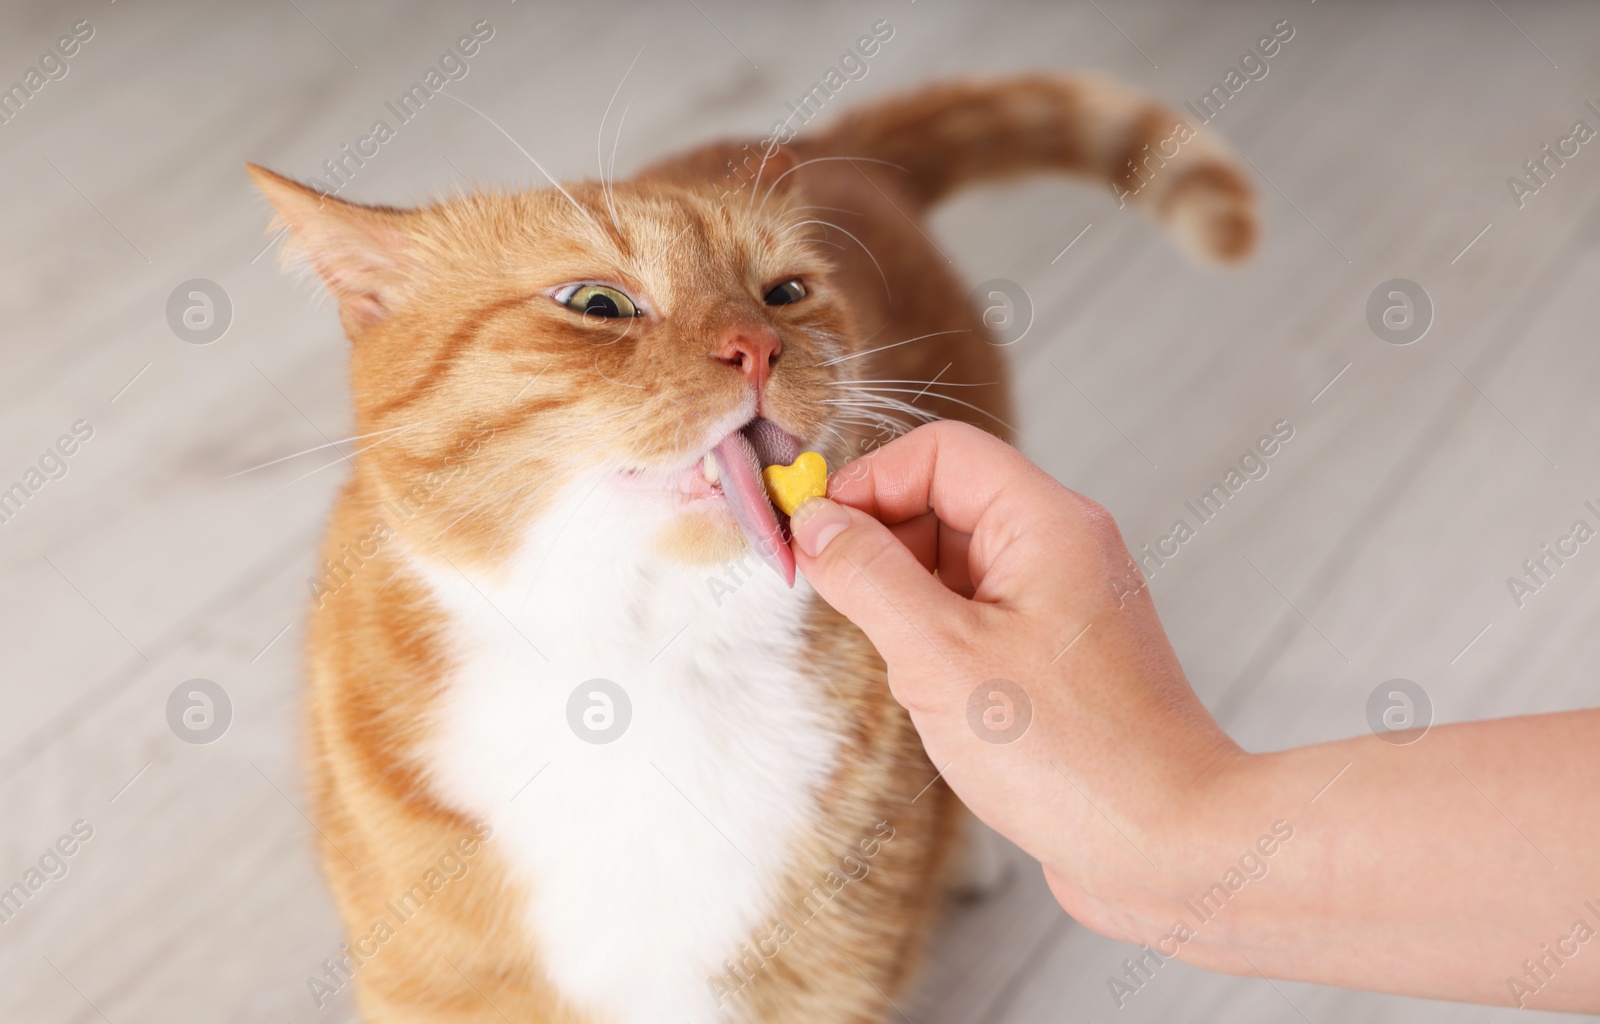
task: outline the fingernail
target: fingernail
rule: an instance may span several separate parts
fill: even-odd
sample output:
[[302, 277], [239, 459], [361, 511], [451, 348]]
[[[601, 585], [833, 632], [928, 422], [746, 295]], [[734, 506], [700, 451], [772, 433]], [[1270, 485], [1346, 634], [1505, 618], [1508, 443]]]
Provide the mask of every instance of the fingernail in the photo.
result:
[[846, 509], [825, 498], [809, 498], [799, 506], [791, 518], [791, 528], [797, 543], [808, 556], [815, 557], [821, 554], [828, 544], [851, 524], [851, 516]]

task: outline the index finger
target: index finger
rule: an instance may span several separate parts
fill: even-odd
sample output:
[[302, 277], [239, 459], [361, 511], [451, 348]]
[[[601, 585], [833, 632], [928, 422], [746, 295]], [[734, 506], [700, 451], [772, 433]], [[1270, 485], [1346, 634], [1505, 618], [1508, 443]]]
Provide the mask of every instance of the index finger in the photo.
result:
[[1056, 507], [1070, 492], [1015, 449], [977, 427], [954, 421], [939, 421], [918, 427], [838, 471], [829, 481], [828, 496], [891, 525], [933, 512], [942, 524], [963, 533], [973, 534], [986, 511], [1002, 505], [1025, 521], [1039, 518], [1040, 511]]

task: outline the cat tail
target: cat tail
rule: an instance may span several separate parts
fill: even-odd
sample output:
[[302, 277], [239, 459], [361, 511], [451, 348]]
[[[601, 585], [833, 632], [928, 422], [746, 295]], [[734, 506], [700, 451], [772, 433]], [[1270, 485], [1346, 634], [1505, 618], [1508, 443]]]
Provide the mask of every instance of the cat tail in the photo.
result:
[[1259, 233], [1254, 190], [1240, 165], [1217, 140], [1174, 111], [1127, 87], [1099, 76], [1036, 74], [996, 80], [953, 80], [849, 111], [827, 130], [805, 142], [806, 156], [860, 157], [896, 165], [904, 174], [883, 168], [882, 181], [900, 179], [903, 191], [920, 210], [931, 206], [965, 184], [1029, 173], [1061, 171], [1109, 183], [1119, 204], [1140, 207], [1171, 231], [1181, 248], [1199, 258], [1225, 262], [1240, 261], [1252, 251]]

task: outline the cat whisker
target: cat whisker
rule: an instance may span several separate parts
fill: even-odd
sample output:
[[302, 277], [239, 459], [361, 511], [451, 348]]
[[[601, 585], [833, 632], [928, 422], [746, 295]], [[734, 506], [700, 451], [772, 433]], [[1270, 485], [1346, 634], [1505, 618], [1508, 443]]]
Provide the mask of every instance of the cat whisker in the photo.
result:
[[602, 178], [602, 185], [612, 223], [620, 237], [623, 233], [615, 207], [615, 162], [621, 133], [627, 114], [631, 109], [632, 96], [620, 116], [614, 138], [612, 151], [608, 169]]
[[903, 400], [876, 392], [860, 392], [849, 398], [836, 397], [821, 400], [823, 404], [834, 405], [864, 409], [890, 409], [926, 418], [935, 415]]
[[569, 202], [577, 210], [598, 229], [602, 227], [590, 212], [584, 207], [525, 149], [502, 127], [489, 116], [452, 92], [446, 91], [444, 95], [479, 115], [511, 142], [535, 167]]
[[[833, 425], [824, 424], [823, 429], [838, 439], [838, 450], [833, 453], [834, 458], [827, 460], [832, 468], [837, 469], [840, 462], [846, 459], [853, 449], [851, 439]], [[825, 457], [830, 453], [824, 452]]]
[[787, 176], [804, 167], [814, 163], [832, 161], [856, 161], [880, 164], [908, 173], [905, 167], [885, 160], [867, 157], [833, 156], [811, 158], [801, 162], [777, 177], [769, 187], [766, 194], [757, 208], [757, 213], [761, 210], [779, 183]]
[[911, 380], [886, 379], [882, 380], [847, 380], [828, 382], [826, 386], [849, 388], [870, 388], [875, 385], [883, 384], [932, 385], [937, 382], [939, 386], [948, 387], [982, 387], [995, 386], [1000, 382], [968, 383], [946, 382], [938, 382], [934, 380]]
[[[939, 414], [913, 405], [903, 405], [897, 402], [896, 405], [847, 405], [839, 407], [874, 416], [880, 416], [884, 413], [896, 413], [925, 422], [931, 422], [939, 418]], [[824, 399], [824, 405], [833, 405], [835, 404]]]
[[[603, 136], [605, 125], [616, 99], [621, 91], [643, 51], [646, 44], [641, 46], [613, 93], [601, 120], [597, 135], [597, 160], [601, 183], [613, 225], [620, 235], [621, 231], [608, 181], [607, 170], [603, 148]], [[621, 121], [626, 119], [626, 107], [618, 126], [615, 138], [620, 141]], [[613, 171], [614, 166], [616, 146], [614, 141], [612, 161]]]
[[914, 426], [895, 417], [882, 413], [874, 413], [869, 415], [838, 415], [834, 418], [840, 422], [857, 426], [875, 428], [890, 427], [895, 435], [907, 433]]
[[898, 389], [890, 388], [883, 391], [906, 393], [933, 398], [937, 398], [963, 406], [989, 418], [1015, 432], [1015, 427], [981, 407], [957, 398], [929, 391], [914, 391], [910, 389]]
[[896, 418], [882, 414], [875, 414], [871, 417], [857, 416], [836, 416], [836, 421], [856, 427], [864, 432], [869, 430], [879, 435], [886, 427], [891, 439], [908, 433], [916, 425], [907, 423]]
[[[898, 410], [876, 405], [861, 405], [851, 404], [836, 406], [837, 411], [834, 417], [843, 421], [856, 421], [878, 423], [886, 419], [901, 422]], [[896, 415], [889, 415], [892, 411]]]
[[843, 352], [848, 346], [844, 337], [833, 332], [811, 325], [807, 325], [803, 329], [812, 337], [822, 343], [826, 350]]
[[357, 449], [347, 455], [342, 452], [340, 459], [322, 465], [289, 481], [272, 491], [268, 496], [274, 495], [301, 481], [344, 462], [354, 465], [352, 457], [374, 448], [398, 436], [402, 431], [397, 431], [388, 436]]
[[758, 190], [765, 167], [772, 154], [781, 148], [781, 143], [775, 141], [763, 151], [761, 163], [759, 164], [757, 173], [752, 184], [750, 200], [747, 204], [747, 211], [754, 206], [756, 193]]
[[836, 207], [817, 204], [802, 204], [788, 208], [794, 211], [813, 209], [817, 209], [857, 216], [863, 215], [859, 211]]
[[[856, 402], [879, 407], [894, 407], [919, 408], [906, 400], [893, 397], [890, 393], [898, 389], [883, 388], [879, 390], [854, 392], [848, 397], [838, 396], [822, 400], [826, 402]], [[905, 389], [905, 393], [911, 393], [909, 389]]]
[[887, 277], [876, 257], [866, 245], [851, 232], [829, 221], [818, 219], [807, 219], [792, 224], [779, 234], [781, 235], [800, 227], [815, 224], [836, 230], [848, 237], [858, 245], [874, 264], [885, 287], [886, 297], [892, 301], [892, 296]]
[[339, 445], [372, 437], [409, 430], [417, 424], [413, 423], [345, 438], [279, 457], [257, 465], [228, 474], [217, 479], [226, 480], [250, 473], [314, 452]]
[[878, 424], [884, 420], [889, 419], [900, 422], [897, 417], [888, 415], [878, 407], [868, 406], [842, 405], [837, 407], [831, 418], [843, 422]]
[[970, 329], [955, 329], [943, 331], [933, 332], [875, 348], [852, 353], [815, 364], [820, 367], [824, 367], [884, 351], [897, 347], [934, 337], [958, 333], [968, 333]]

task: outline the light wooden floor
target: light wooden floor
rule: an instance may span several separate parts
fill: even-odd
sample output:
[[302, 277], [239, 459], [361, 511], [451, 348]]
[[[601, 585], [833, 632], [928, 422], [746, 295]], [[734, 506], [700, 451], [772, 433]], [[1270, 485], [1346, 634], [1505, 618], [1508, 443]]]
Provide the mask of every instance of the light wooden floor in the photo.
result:
[[[1425, 687], [1441, 720], [1578, 707], [1600, 698], [1600, 552], [1587, 546], [1519, 610], [1504, 581], [1599, 501], [1600, 144], [1585, 147], [1519, 210], [1505, 182], [1600, 98], [1600, 8], [1574, 3], [1000, 3], [732, 3], [336, 3], [23, 5], [10, 0], [0, 35], [0, 83], [10, 83], [80, 17], [95, 28], [63, 79], [50, 82], [0, 132], [5, 372], [0, 377], [0, 487], [9, 487], [76, 420], [95, 434], [1, 532], [0, 885], [9, 886], [77, 818], [95, 835], [15, 919], [0, 927], [0, 1020], [22, 1022], [349, 1021], [347, 993], [318, 1011], [304, 985], [341, 939], [311, 856], [296, 763], [297, 702], [311, 549], [342, 472], [327, 450], [232, 475], [349, 433], [342, 339], [332, 312], [260, 257], [267, 211], [243, 176], [245, 159], [312, 176], [481, 17], [497, 29], [454, 92], [491, 116], [558, 177], [593, 174], [601, 114], [634, 54], [618, 170], [719, 134], [762, 132], [879, 17], [896, 32], [840, 106], [945, 74], [1027, 68], [1101, 68], [1175, 102], [1198, 97], [1277, 21], [1290, 19], [1295, 37], [1211, 125], [1256, 165], [1270, 227], [1263, 257], [1235, 274], [1196, 270], [1105, 193], [1047, 181], [965, 196], [937, 217], [939, 243], [973, 279], [1013, 278], [1031, 293], [1038, 318], [1015, 353], [1024, 448], [1064, 481], [1110, 506], [1133, 546], [1152, 542], [1276, 420], [1290, 420], [1296, 437], [1151, 583], [1166, 624], [1199, 691], [1241, 743], [1263, 750], [1360, 733], [1373, 687], [1399, 676]], [[1062, 917], [1035, 874], [1023, 869], [1003, 896], [952, 915], [924, 989], [905, 1014], [917, 1024], [1058, 1021], [1502, 1021], [1511, 1013], [1212, 975], [1174, 964], [1117, 1011], [1105, 985], [1129, 952]], [[344, 195], [398, 204], [476, 180], [539, 184], [538, 174], [504, 136], [463, 105], [435, 99], [364, 167]], [[234, 702], [231, 731], [209, 747], [180, 743], [166, 723], [167, 694], [196, 676], [218, 681]], [[1427, 336], [1408, 347], [1379, 341], [1365, 320], [1368, 293], [1397, 276], [1422, 284], [1437, 311]], [[233, 326], [217, 344], [187, 345], [166, 324], [167, 295], [191, 277], [219, 281], [234, 305]]]

